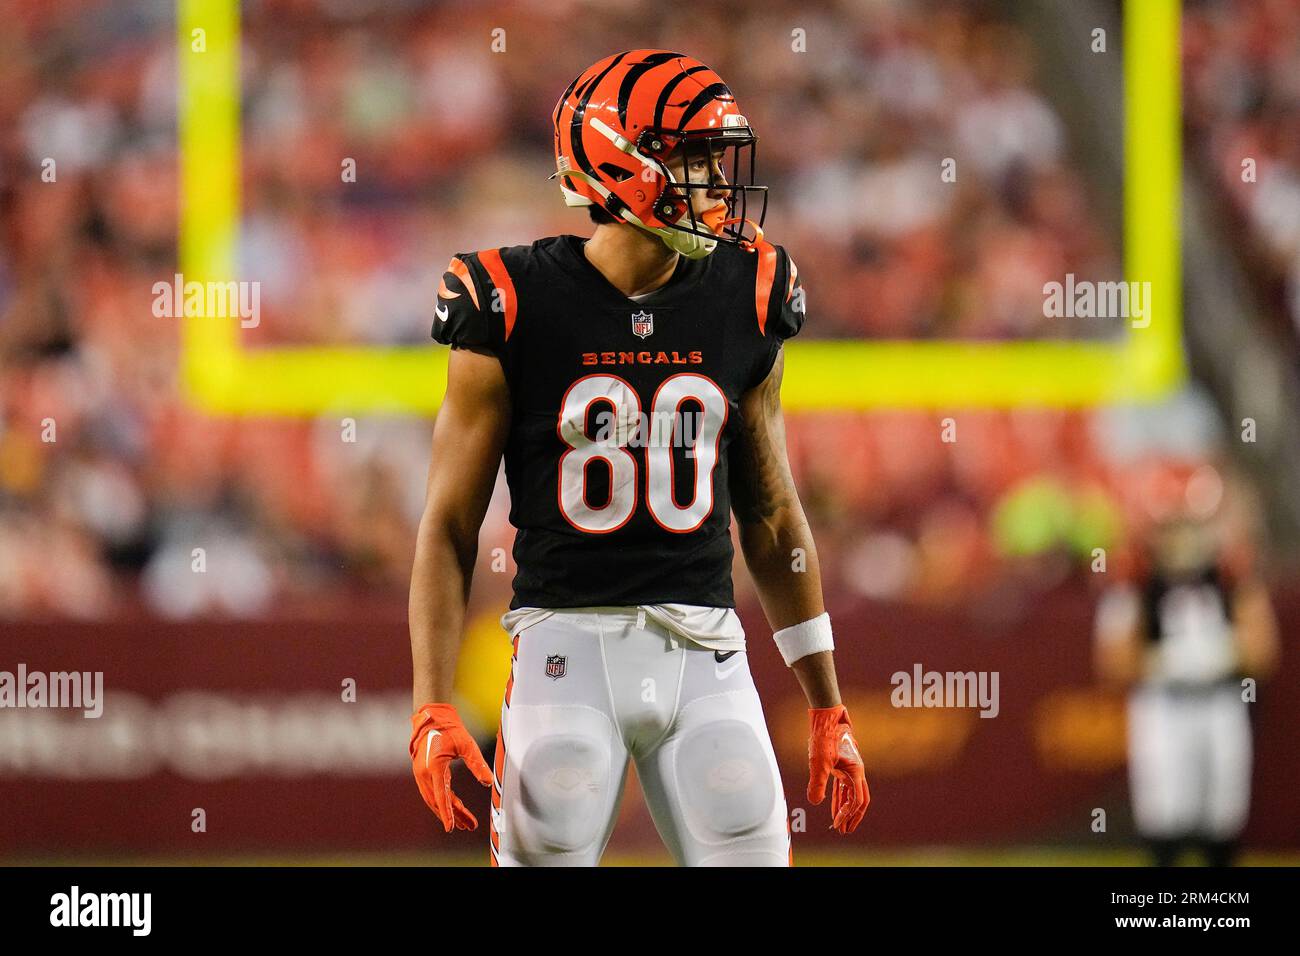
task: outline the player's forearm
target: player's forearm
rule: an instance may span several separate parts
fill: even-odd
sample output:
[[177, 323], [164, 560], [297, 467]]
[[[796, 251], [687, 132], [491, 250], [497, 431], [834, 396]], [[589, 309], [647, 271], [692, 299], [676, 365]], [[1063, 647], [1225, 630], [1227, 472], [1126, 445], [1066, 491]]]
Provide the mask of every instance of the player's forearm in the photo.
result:
[[1122, 583], [1107, 589], [1100, 598], [1094, 623], [1094, 669], [1100, 681], [1118, 688], [1125, 688], [1137, 682], [1142, 676], [1145, 618], [1141, 595], [1132, 583]]
[[785, 504], [769, 516], [740, 523], [740, 540], [743, 553], [765, 614], [774, 631], [807, 621], [824, 613], [824, 608], [817, 551], [805, 517], [796, 500], [793, 504]]
[[[742, 524], [740, 534], [743, 552], [766, 616], [774, 632], [818, 618], [825, 612], [817, 552], [805, 517], [796, 500], [793, 505], [785, 505], [766, 520]], [[832, 651], [821, 651], [796, 659], [791, 666], [811, 708], [820, 708], [841, 704]]]
[[1142, 675], [1142, 660], [1140, 650], [1140, 639], [1136, 634], [1129, 638], [1124, 638], [1098, 648], [1095, 654], [1095, 669], [1101, 681], [1121, 689], [1129, 687], [1139, 681]]
[[415, 708], [431, 701], [448, 701], [451, 695], [457, 656], [462, 635], [477, 546], [477, 535], [471, 540], [461, 540], [444, 524], [426, 515], [421, 525], [416, 548], [408, 610], [413, 662], [413, 699]]
[[836, 706], [841, 703], [832, 651], [824, 651], [808, 655], [795, 661], [791, 666], [808, 702], [809, 708], [823, 708]]
[[1234, 631], [1243, 673], [1253, 677], [1262, 678], [1270, 676], [1276, 667], [1278, 655], [1278, 625], [1267, 591], [1261, 582], [1253, 581], [1241, 586], [1234, 600]]

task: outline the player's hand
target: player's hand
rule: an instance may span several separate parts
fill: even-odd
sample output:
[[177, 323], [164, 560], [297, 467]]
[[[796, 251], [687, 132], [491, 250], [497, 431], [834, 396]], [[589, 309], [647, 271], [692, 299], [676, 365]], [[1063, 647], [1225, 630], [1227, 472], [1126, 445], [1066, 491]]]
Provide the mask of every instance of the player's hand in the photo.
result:
[[451, 790], [451, 762], [458, 757], [462, 758], [477, 780], [485, 786], [492, 786], [493, 776], [476, 743], [465, 728], [454, 707], [450, 704], [430, 703], [421, 707], [411, 718], [413, 730], [410, 745], [414, 775], [422, 797], [442, 823], [447, 833], [454, 829], [475, 830], [478, 821]]
[[832, 827], [844, 834], [853, 832], [865, 815], [870, 799], [863, 763], [852, 730], [846, 708], [842, 704], [834, 707], [809, 709], [811, 727], [809, 744], [810, 776], [807, 795], [812, 804], [819, 805], [824, 799], [828, 781], [834, 776], [832, 802]]

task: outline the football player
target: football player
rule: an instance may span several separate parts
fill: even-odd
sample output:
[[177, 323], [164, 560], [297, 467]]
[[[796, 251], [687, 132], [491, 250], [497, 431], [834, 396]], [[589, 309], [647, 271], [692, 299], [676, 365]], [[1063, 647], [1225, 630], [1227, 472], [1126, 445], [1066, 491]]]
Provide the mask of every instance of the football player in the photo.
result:
[[[870, 801], [862, 761], [836, 683], [831, 624], [823, 605], [817, 554], [788, 466], [780, 397], [784, 342], [804, 321], [804, 294], [794, 262], [783, 248], [762, 237], [767, 188], [753, 184], [754, 133], [722, 78], [691, 56], [660, 50], [634, 50], [600, 60], [571, 82], [553, 111], [556, 175], [566, 203], [590, 208], [596, 227], [590, 240], [564, 234], [521, 246], [457, 253], [438, 291], [433, 338], [451, 347], [446, 395], [435, 424], [425, 511], [420, 525], [410, 599], [415, 707], [410, 753], [420, 791], [447, 831], [478, 826], [450, 785], [450, 763], [460, 757], [491, 794], [490, 839], [492, 865], [596, 865], [612, 832], [629, 765], [633, 760], [657, 830], [681, 865], [788, 865], [792, 858], [782, 786], [733, 603], [730, 515], [735, 510], [741, 546], [777, 645], [808, 698], [810, 730], [808, 798], [817, 805], [832, 785], [831, 825], [844, 834], [856, 829]], [[502, 621], [515, 646], [491, 770], [449, 702], [481, 524], [503, 455], [516, 534], [514, 597]]]
[[1123, 582], [1103, 593], [1095, 622], [1096, 666], [1101, 678], [1131, 688], [1128, 706], [1128, 754], [1130, 793], [1136, 826], [1157, 866], [1173, 865], [1187, 848], [1199, 848], [1209, 866], [1231, 865], [1249, 810], [1253, 740], [1242, 678], [1267, 678], [1275, 668], [1278, 654], [1277, 625], [1266, 587], [1248, 568], [1240, 542], [1234, 542], [1223, 504], [1224, 484], [1215, 467], [1199, 467], [1171, 466], [1153, 475], [1143, 552]]

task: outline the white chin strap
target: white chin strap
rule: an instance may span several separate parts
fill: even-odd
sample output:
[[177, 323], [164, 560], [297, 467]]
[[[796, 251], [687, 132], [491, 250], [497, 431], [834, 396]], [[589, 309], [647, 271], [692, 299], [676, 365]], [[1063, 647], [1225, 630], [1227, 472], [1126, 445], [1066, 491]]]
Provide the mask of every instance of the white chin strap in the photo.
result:
[[[628, 222], [659, 237], [669, 248], [690, 259], [699, 259], [710, 255], [717, 247], [717, 240], [692, 233], [664, 227], [645, 226], [630, 210], [624, 210], [623, 215]], [[689, 227], [689, 215], [679, 220], [677, 224]]]
[[[711, 254], [718, 247], [716, 239], [673, 228], [649, 226], [644, 223], [626, 207], [621, 214], [623, 219], [633, 225], [657, 236], [672, 250], [690, 259], [701, 259]], [[675, 182], [665, 167], [638, 152], [633, 144], [598, 118], [593, 118], [590, 124], [617, 148], [666, 178], [671, 183]], [[570, 176], [581, 178], [606, 200], [611, 193], [594, 178], [579, 170], [561, 169], [557, 174], [560, 178], [561, 189], [566, 203], [571, 206], [591, 205], [591, 201], [564, 186], [564, 177]], [[679, 220], [677, 224], [690, 229], [690, 216], [689, 212]]]

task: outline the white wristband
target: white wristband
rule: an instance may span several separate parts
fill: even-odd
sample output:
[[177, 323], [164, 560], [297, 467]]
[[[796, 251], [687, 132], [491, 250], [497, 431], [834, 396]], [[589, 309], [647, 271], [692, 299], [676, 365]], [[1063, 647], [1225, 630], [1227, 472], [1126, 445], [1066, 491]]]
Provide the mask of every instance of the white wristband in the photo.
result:
[[782, 629], [773, 634], [773, 638], [787, 666], [802, 658], [811, 654], [834, 649], [829, 613], [825, 612], [820, 616], [793, 626]]

